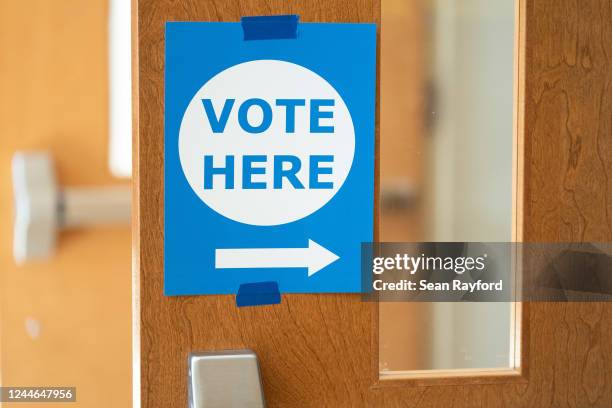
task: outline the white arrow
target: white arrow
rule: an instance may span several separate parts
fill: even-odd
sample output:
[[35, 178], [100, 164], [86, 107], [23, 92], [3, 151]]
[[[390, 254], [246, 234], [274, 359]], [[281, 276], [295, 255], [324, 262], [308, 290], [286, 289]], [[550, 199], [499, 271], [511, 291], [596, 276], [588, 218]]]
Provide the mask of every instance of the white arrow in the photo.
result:
[[335, 254], [313, 241], [309, 239], [307, 248], [264, 248], [216, 249], [215, 254], [215, 266], [217, 269], [232, 268], [308, 268], [308, 276], [310, 277], [328, 265], [340, 258]]

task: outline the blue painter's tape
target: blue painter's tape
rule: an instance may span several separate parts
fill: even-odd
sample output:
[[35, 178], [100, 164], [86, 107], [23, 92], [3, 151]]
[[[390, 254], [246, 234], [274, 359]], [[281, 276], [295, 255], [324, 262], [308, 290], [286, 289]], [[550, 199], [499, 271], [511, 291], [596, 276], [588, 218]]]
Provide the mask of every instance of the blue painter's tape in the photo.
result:
[[297, 27], [299, 19], [299, 15], [276, 15], [274, 16], [262, 16], [242, 17], [241, 22], [244, 34], [244, 40], [257, 40], [280, 39], [297, 39]]
[[236, 298], [236, 303], [238, 307], [263, 305], [278, 304], [281, 302], [281, 295], [276, 281], [271, 281], [269, 282], [246, 283], [240, 285]]

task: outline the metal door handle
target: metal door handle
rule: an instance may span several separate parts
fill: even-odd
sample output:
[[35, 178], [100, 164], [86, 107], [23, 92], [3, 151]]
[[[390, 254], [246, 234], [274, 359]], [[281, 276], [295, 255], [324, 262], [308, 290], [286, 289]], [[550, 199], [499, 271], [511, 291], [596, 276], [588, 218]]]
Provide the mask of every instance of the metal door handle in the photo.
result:
[[265, 408], [265, 403], [257, 358], [256, 354], [250, 350], [228, 350], [224, 351], [193, 353], [189, 357], [189, 400], [190, 408], [223, 408], [234, 407]]
[[13, 155], [12, 169], [15, 204], [14, 239], [14, 257], [18, 264], [33, 259], [47, 258], [55, 249], [58, 231], [65, 229], [104, 224], [129, 224], [131, 217], [131, 190], [129, 186], [120, 186], [85, 188], [60, 188], [56, 180], [53, 159], [48, 152], [20, 152]]

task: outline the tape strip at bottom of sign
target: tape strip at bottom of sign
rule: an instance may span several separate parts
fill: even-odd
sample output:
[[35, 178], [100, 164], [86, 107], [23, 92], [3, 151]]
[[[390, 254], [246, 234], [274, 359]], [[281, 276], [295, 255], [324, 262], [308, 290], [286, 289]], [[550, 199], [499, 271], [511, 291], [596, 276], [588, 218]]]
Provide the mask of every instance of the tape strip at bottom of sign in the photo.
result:
[[299, 19], [299, 15], [275, 15], [273, 16], [250, 16], [241, 18], [241, 22], [244, 34], [244, 41], [253, 40], [284, 39], [293, 39], [297, 38], [297, 26]]
[[236, 303], [237, 307], [266, 305], [277, 304], [281, 304], [281, 295], [276, 281], [247, 283], [240, 285], [236, 298]]

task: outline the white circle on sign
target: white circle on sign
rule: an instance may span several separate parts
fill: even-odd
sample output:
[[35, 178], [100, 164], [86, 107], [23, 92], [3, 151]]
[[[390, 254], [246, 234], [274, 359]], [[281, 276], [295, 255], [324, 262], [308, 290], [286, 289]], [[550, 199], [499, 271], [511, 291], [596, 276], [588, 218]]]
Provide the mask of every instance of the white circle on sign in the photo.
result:
[[[278, 60], [256, 60], [235, 65], [214, 76], [196, 92], [184, 113], [179, 132], [179, 153], [182, 169], [192, 189], [203, 202], [216, 212], [232, 220], [250, 225], [265, 226], [281, 225], [304, 218], [324, 206], [339, 190], [347, 177], [352, 165], [355, 147], [355, 133], [349, 110], [337, 91], [321, 76], [300, 65]], [[271, 121], [266, 129], [262, 102], [245, 104], [242, 127], [238, 113], [243, 103], [252, 99], [263, 100], [270, 107]], [[284, 103], [276, 104], [278, 99], [289, 100], [304, 100], [304, 106], [294, 106], [294, 129], [287, 125], [287, 112], [293, 110]], [[314, 127], [311, 128], [311, 109], [315, 110]], [[249, 133], [244, 127], [252, 131], [256, 129], [260, 133]], [[205, 184], [205, 168], [209, 176]], [[208, 100], [208, 110], [203, 101]]]

